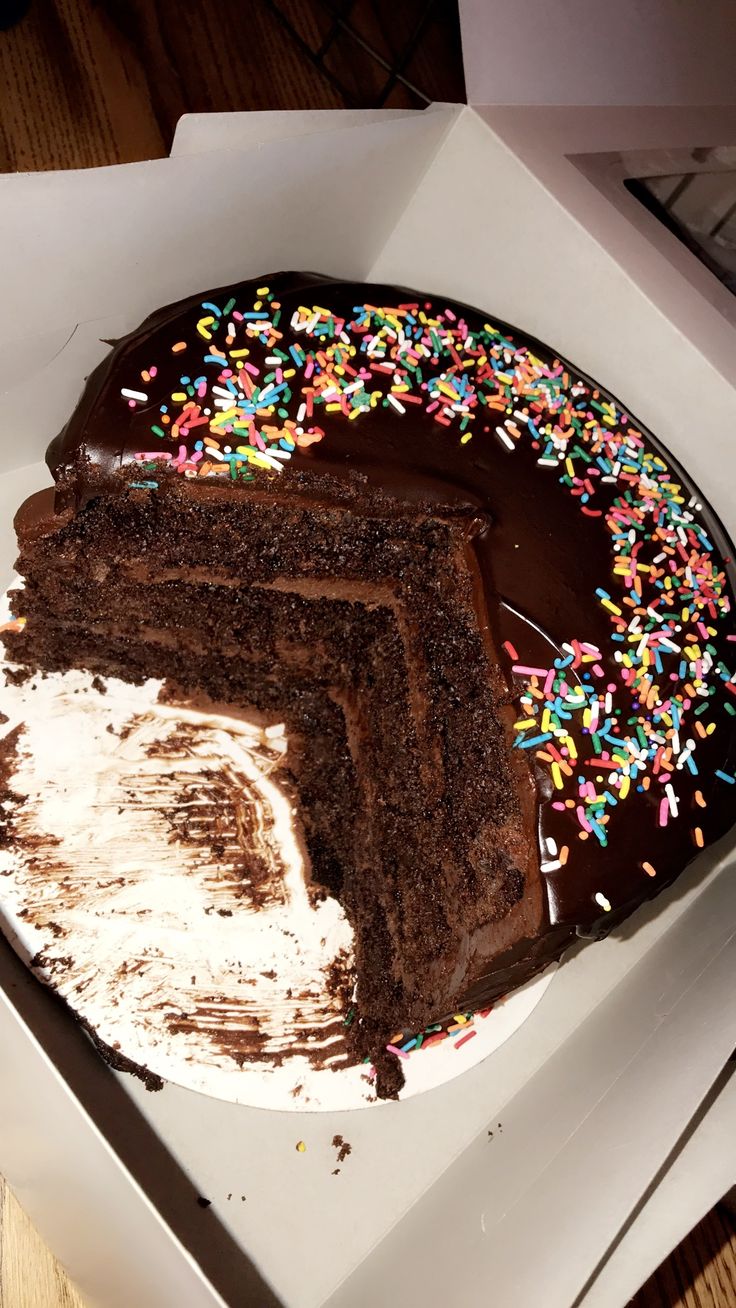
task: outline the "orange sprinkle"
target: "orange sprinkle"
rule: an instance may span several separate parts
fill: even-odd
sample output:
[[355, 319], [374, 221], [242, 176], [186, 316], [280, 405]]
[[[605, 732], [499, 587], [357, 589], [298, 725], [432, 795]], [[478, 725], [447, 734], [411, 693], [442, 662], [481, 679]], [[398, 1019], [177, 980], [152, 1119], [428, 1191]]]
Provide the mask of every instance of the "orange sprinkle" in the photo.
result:
[[702, 792], [700, 790], [696, 790], [694, 796], [696, 802], [699, 806], [703, 808], [707, 807], [707, 803], [703, 796]]
[[704, 837], [701, 828], [697, 827], [693, 829], [693, 834], [695, 841], [696, 845], [700, 848], [704, 848]]
[[562, 866], [566, 864], [569, 854], [569, 847], [566, 845], [561, 847], [559, 851], [558, 858]]
[[649, 877], [656, 877], [656, 872], [653, 866], [648, 861], [644, 861], [641, 865], [643, 869]]
[[173, 353], [177, 353], [187, 348], [187, 342], [181, 341], [174, 344], [171, 348]]

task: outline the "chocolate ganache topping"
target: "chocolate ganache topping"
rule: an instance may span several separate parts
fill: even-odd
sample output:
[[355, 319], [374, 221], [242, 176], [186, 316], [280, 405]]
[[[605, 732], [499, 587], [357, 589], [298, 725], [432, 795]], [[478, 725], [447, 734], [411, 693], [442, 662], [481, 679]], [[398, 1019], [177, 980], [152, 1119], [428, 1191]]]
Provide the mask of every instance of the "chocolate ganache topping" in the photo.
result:
[[81, 404], [48, 453], [59, 510], [73, 511], [103, 493], [137, 487], [155, 492], [163, 477], [186, 477], [191, 496], [236, 495], [246, 482], [320, 485], [320, 496], [350, 492], [360, 513], [361, 497], [477, 509], [479, 526], [470, 543], [484, 584], [478, 601], [508, 682], [514, 745], [527, 759], [538, 797], [539, 850], [550, 924], [597, 936], [673, 879], [694, 855], [729, 829], [736, 809], [736, 630], [732, 550], [722, 524], [672, 456], [615, 398], [541, 343], [475, 309], [391, 286], [353, 284], [301, 273], [284, 273], [198, 296], [158, 311], [115, 348], [90, 378]]

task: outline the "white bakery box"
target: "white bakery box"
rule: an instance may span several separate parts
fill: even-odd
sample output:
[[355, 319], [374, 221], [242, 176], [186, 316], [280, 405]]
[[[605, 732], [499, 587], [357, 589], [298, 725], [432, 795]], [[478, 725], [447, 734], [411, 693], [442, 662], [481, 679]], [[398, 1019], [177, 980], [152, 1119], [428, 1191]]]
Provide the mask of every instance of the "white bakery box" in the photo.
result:
[[[105, 1308], [283, 1304], [291, 1308], [497, 1304], [501, 1308], [618, 1308], [736, 1178], [736, 1076], [729, 1075], [736, 1038], [736, 862], [728, 840], [604, 942], [573, 949], [529, 1018], [495, 1054], [446, 1085], [403, 1102], [348, 1112], [272, 1112], [225, 1103], [167, 1083], [158, 1094], [106, 1065], [71, 1016], [28, 973], [8, 947], [0, 948], [0, 1170], [89, 1303]], [[417, 286], [481, 305], [549, 342], [615, 393], [670, 446], [736, 533], [736, 333], [726, 291], [620, 186], [624, 159], [644, 151], [654, 172], [663, 151], [736, 142], [736, 112], [696, 85], [688, 109], [669, 108], [665, 86], [654, 109], [619, 105], [567, 109], [559, 32], [544, 30], [548, 60], [559, 64], [557, 86], [542, 86], [541, 106], [529, 108], [544, 71], [525, 3], [515, 7], [516, 36], [501, 22], [493, 54], [475, 38], [498, 6], [476, 3], [464, 9], [470, 107], [436, 105], [423, 112], [215, 115], [182, 119], [168, 160], [80, 172], [0, 177], [0, 442], [0, 545], [5, 585], [13, 572], [12, 512], [25, 494], [47, 481], [42, 455], [109, 339], [169, 299], [287, 265]], [[518, 83], [510, 87], [507, 61], [519, 45], [532, 52]], [[574, 76], [583, 20], [572, 3], [565, 31], [578, 33], [566, 76]], [[331, 1140], [338, 1132], [353, 1146], [337, 1177]]]

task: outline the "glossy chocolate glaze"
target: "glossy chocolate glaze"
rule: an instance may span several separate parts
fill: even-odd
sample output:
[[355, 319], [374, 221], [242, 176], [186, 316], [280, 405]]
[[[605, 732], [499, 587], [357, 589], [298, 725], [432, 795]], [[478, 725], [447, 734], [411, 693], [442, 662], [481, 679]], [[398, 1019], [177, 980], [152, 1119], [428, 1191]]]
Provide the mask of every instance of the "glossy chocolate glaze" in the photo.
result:
[[[547, 668], [571, 638], [599, 647], [604, 674], [611, 679], [613, 708], [625, 702], [610, 615], [595, 594], [599, 588], [619, 600], [610, 535], [601, 516], [590, 516], [553, 470], [539, 465], [542, 441], [499, 439], [494, 414], [477, 417], [467, 444], [456, 421], [443, 425], [420, 404], [404, 404], [405, 413], [384, 404], [350, 421], [341, 411], [317, 413], [324, 439], [293, 450], [281, 473], [255, 468], [255, 484], [276, 492], [288, 486], [307, 496], [349, 496], [359, 513], [362, 500], [476, 508], [485, 524], [471, 540], [483, 587], [478, 599], [480, 623], [487, 625], [515, 700], [526, 686], [526, 677], [512, 673], [513, 658], [502, 649], [505, 641], [518, 652], [520, 664]], [[78, 409], [48, 451], [48, 462], [57, 484], [55, 511], [58, 523], [102, 493], [124, 493], [130, 484], [176, 474], [135, 459], [143, 451], [178, 454], [181, 439], [151, 436], [151, 429], [183, 373], [194, 378], [202, 371], [202, 340], [195, 334], [203, 303], [235, 300], [244, 310], [254, 303], [258, 287], [268, 286], [281, 306], [282, 348], [306, 342], [288, 326], [298, 306], [317, 304], [350, 324], [357, 306], [420, 305], [442, 313], [448, 301], [392, 287], [355, 285], [301, 273], [285, 273], [186, 300], [155, 313], [135, 332], [120, 342], [90, 377]], [[555, 791], [548, 763], [527, 752], [538, 795], [540, 859], [547, 889], [549, 936], [563, 941], [571, 929], [598, 936], [673, 880], [699, 850], [723, 834], [736, 819], [736, 787], [714, 774], [733, 775], [736, 762], [736, 719], [724, 707], [736, 701], [722, 675], [704, 721], [716, 726], [702, 737], [691, 720], [697, 774], [688, 765], [676, 771], [676, 809], [661, 826], [662, 781], [654, 775], [647, 791], [632, 785], [627, 796], [611, 810], [605, 847], [592, 836], [584, 839], [573, 809], [554, 810]], [[617, 409], [681, 485], [693, 519], [704, 526], [713, 546], [712, 561], [728, 574], [710, 658], [733, 674], [736, 667], [733, 552], [719, 519], [665, 448], [616, 402]], [[538, 359], [590, 387], [599, 408], [612, 397], [544, 345], [493, 319], [493, 328]], [[241, 481], [192, 476], [187, 485], [192, 496], [238, 495]], [[596, 483], [593, 504], [605, 515], [623, 490], [613, 477]], [[488, 321], [485, 315], [464, 306], [448, 306], [474, 330]], [[548, 840], [569, 851], [565, 865], [555, 867]], [[45, 513], [40, 504], [23, 515], [22, 530], [32, 531], [32, 516]], [[144, 400], [131, 402], [120, 395], [123, 388], [144, 393]], [[300, 397], [296, 394], [285, 407], [295, 420]], [[533, 953], [528, 944], [514, 949], [511, 965], [521, 952]], [[140, 381], [155, 364], [156, 377]]]

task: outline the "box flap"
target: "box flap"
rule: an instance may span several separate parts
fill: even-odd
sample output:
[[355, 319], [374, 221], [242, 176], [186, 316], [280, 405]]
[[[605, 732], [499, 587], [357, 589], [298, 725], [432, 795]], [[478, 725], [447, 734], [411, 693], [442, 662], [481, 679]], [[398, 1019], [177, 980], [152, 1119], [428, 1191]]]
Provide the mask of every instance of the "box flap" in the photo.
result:
[[632, 1223], [622, 1236], [580, 1303], [580, 1308], [618, 1308], [629, 1300], [677, 1245], [721, 1198], [736, 1180], [736, 1161], [732, 1149], [724, 1148], [725, 1142], [736, 1140], [736, 1064], [731, 1060], [706, 1102], [654, 1189], [640, 1206]]
[[415, 116], [426, 111], [399, 109], [380, 110], [337, 110], [257, 111], [185, 114], [179, 119], [170, 151], [170, 157], [244, 148], [331, 131], [338, 131]]

